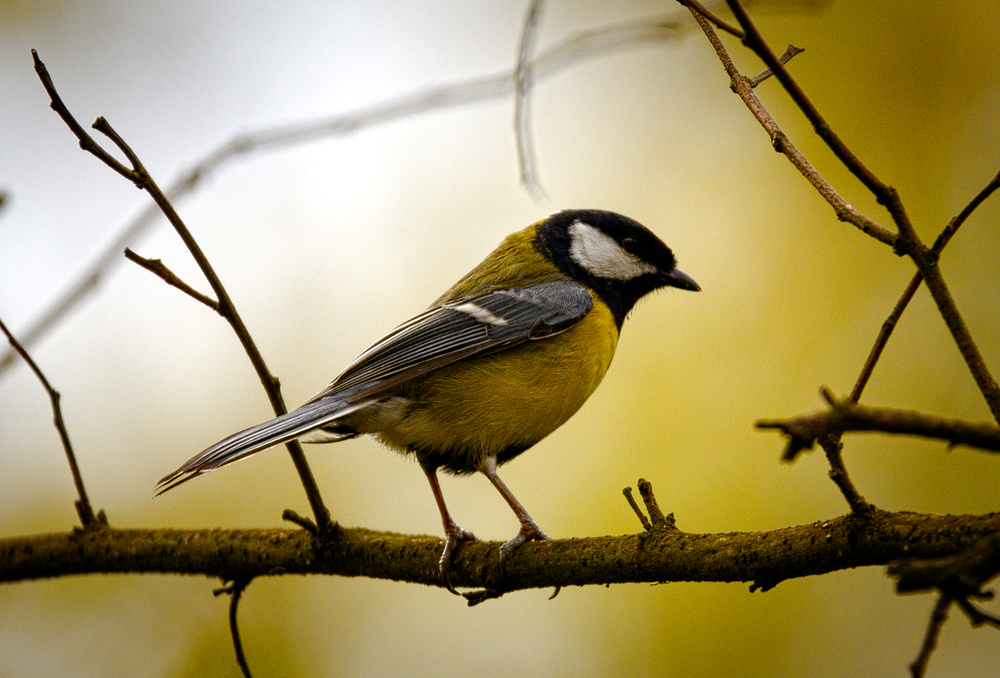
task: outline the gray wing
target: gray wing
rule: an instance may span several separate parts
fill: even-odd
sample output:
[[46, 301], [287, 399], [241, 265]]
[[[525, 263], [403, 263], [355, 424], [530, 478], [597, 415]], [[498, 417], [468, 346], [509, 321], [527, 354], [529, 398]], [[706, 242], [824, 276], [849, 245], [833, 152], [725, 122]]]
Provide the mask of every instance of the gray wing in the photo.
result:
[[349, 402], [366, 399], [376, 392], [383, 393], [405, 382], [471, 356], [500, 350], [528, 341], [544, 338], [567, 330], [586, 315], [592, 307], [592, 298], [584, 286], [567, 281], [552, 281], [525, 288], [501, 290], [453, 300], [433, 308], [398, 327], [360, 356], [324, 390], [311, 399], [309, 403], [340, 394]]
[[508, 348], [528, 341], [545, 338], [567, 330], [584, 317], [592, 308], [592, 298], [585, 287], [568, 281], [552, 281], [524, 288], [501, 290], [453, 300], [437, 306], [401, 325], [361, 355], [325, 389], [294, 411], [231, 435], [198, 454], [158, 483], [156, 494], [162, 493], [199, 475], [244, 458], [264, 449], [299, 437], [365, 407], [400, 384], [466, 358]]

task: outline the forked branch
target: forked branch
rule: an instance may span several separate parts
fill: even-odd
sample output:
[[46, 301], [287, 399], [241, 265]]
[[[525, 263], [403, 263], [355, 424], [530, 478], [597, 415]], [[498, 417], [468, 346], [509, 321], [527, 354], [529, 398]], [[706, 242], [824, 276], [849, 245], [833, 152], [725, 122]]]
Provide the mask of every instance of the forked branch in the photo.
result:
[[816, 441], [826, 436], [839, 435], [845, 432], [878, 432], [919, 436], [947, 441], [950, 446], [964, 445], [990, 452], [1000, 452], [1000, 428], [991, 423], [977, 423], [956, 419], [939, 417], [915, 411], [870, 407], [836, 399], [824, 389], [824, 396], [830, 405], [830, 409], [812, 414], [799, 416], [786, 420], [761, 420], [755, 425], [761, 429], [778, 429], [790, 438], [783, 459], [792, 461], [801, 451], [812, 448]]
[[[804, 156], [788, 138], [755, 94], [752, 81], [739, 71], [709, 20], [692, 5], [682, 0], [711, 43], [730, 78], [730, 87], [741, 99], [768, 134], [775, 150], [785, 155], [794, 166], [833, 208], [838, 218], [852, 224], [865, 233], [893, 247], [897, 246], [897, 236], [849, 204]], [[767, 64], [776, 75], [780, 72], [769, 64]], [[783, 70], [784, 66], [775, 58], [775, 63]]]
[[[120, 163], [86, 132], [62, 101], [46, 68], [36, 52], [32, 50], [36, 72], [50, 97], [52, 109], [59, 115], [78, 139], [82, 149], [92, 154], [121, 175], [149, 194], [176, 231], [195, 260], [216, 296], [219, 314], [223, 316], [233, 329], [249, 358], [267, 394], [276, 415], [284, 414], [286, 410], [277, 380], [268, 369], [260, 352], [211, 264], [167, 197], [160, 189], [137, 155], [103, 117], [97, 118], [93, 127], [110, 139], [129, 161], [131, 168]], [[313, 511], [317, 526], [322, 533], [334, 528], [300, 444], [296, 440], [286, 444], [300, 478]]]

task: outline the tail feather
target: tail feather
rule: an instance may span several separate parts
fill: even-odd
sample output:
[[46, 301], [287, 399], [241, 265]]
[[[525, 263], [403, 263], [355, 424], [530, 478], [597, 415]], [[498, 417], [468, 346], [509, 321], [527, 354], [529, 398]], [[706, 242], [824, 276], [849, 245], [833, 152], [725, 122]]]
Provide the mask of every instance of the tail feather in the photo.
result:
[[360, 409], [370, 403], [366, 402], [348, 404], [340, 399], [325, 398], [305, 405], [291, 412], [231, 435], [209, 447], [186, 462], [180, 467], [160, 480], [155, 488], [154, 497], [159, 495], [202, 474], [240, 460], [265, 449], [300, 437], [320, 427]]

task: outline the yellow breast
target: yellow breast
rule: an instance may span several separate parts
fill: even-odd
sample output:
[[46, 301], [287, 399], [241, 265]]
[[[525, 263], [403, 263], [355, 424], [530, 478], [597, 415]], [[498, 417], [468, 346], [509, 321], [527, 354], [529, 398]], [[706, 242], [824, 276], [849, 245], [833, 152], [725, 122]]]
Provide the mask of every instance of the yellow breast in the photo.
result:
[[501, 463], [539, 441], [567, 421], [595, 390], [609, 367], [618, 340], [618, 331], [612, 316], [605, 305], [595, 298], [592, 310], [578, 323], [562, 334], [529, 342], [509, 350], [464, 361], [438, 371], [419, 381], [405, 396], [414, 400], [414, 408], [399, 424], [377, 435], [382, 442], [401, 451], [425, 452], [444, 457], [442, 465], [458, 472], [472, 472], [486, 456], [498, 456]]

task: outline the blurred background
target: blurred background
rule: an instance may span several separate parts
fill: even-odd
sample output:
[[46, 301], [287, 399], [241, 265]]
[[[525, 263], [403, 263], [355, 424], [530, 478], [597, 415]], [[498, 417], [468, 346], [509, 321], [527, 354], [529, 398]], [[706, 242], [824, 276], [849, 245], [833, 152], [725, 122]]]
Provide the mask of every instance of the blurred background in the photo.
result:
[[[504, 478], [548, 533], [559, 539], [639, 531], [620, 491], [645, 476], [685, 531], [766, 530], [839, 516], [847, 509], [818, 453], [781, 465], [782, 439], [753, 429], [754, 420], [819, 410], [818, 387], [849, 392], [881, 324], [914, 271], [911, 263], [842, 222], [779, 154], [739, 101], [703, 35], [692, 28], [683, 39], [590, 59], [537, 84], [531, 109], [540, 178], [550, 200], [539, 205], [519, 186], [510, 98], [472, 104], [232, 161], [176, 205], [224, 281], [292, 406], [314, 394], [376, 338], [422, 309], [511, 232], [558, 208], [595, 207], [627, 213], [660, 234], [704, 292], [667, 291], [643, 302], [625, 327], [614, 365], [596, 394], [570, 423], [504, 469]], [[78, 147], [35, 78], [28, 49], [38, 48], [68, 106], [85, 125], [101, 114], [128, 140], [163, 186], [236, 133], [350, 111], [408, 93], [512, 68], [526, 4], [494, 1], [328, 3], [41, 1], [0, 3], [0, 188], [9, 196], [0, 214], [0, 317], [17, 332], [29, 323], [149, 200]], [[896, 597], [882, 567], [785, 582], [771, 592], [749, 594], [747, 584], [628, 585], [517, 593], [470, 610], [443, 590], [380, 581], [326, 577], [258, 579], [244, 597], [239, 616], [250, 666], [259, 676], [907, 675], [934, 601], [930, 596]], [[270, 415], [265, 397], [231, 331], [218, 316], [123, 259], [93, 294], [31, 350], [58, 390], [90, 496], [116, 527], [277, 527], [283, 508], [309, 509], [286, 452], [271, 451], [152, 500], [154, 482], [206, 445]], [[791, 69], [843, 138], [879, 176], [899, 189], [920, 234], [929, 241], [1000, 168], [1000, 7], [991, 0], [963, 3], [842, 1], [819, 5], [763, 5], [754, 11], [773, 47], [804, 46]], [[210, 595], [218, 581], [164, 576], [97, 576], [0, 586], [0, 676], [237, 676], [223, 599]], [[0, 373], [0, 536], [67, 530], [76, 522], [72, 484], [44, 393], [23, 364]], [[846, 438], [846, 461], [861, 492], [881, 509], [955, 513], [997, 511], [998, 461], [987, 455], [934, 443], [867, 435]], [[306, 451], [334, 518], [347, 525], [438, 536], [440, 521], [424, 477], [414, 462], [359, 440]], [[863, 400], [985, 421], [989, 412], [923, 288], [900, 323]], [[995, 375], [1000, 369], [999, 203], [995, 197], [966, 226], [941, 258], [944, 274]], [[671, 2], [546, 2], [537, 44], [539, 53], [575, 32], [661, 13], [692, 21]], [[887, 216], [820, 144], [772, 80], [757, 91], [789, 136], [856, 207], [890, 227]], [[975, 631], [954, 611], [930, 664], [930, 675], [994, 676], [1000, 657], [995, 631]], [[484, 539], [506, 539], [517, 529], [515, 519], [483, 477], [443, 480], [455, 519]], [[208, 291], [176, 236], [162, 223], [131, 245]], [[761, 67], [728, 40], [746, 73]]]

